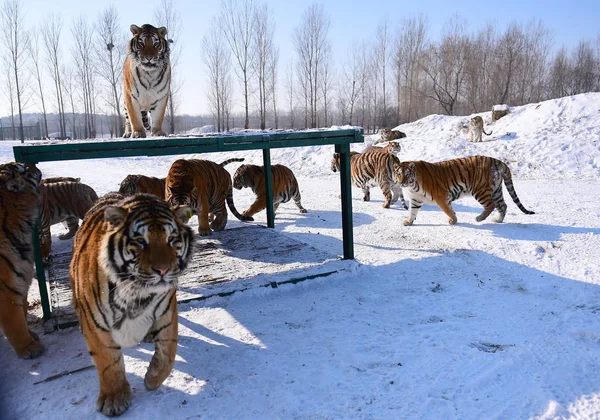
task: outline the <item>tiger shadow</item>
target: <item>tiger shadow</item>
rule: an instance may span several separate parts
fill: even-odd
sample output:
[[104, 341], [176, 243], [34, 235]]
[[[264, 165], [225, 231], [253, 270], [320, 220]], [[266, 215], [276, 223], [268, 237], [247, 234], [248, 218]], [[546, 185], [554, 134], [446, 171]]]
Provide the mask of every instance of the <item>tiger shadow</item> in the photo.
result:
[[534, 223], [511, 223], [510, 222], [497, 223], [490, 221], [479, 224], [476, 221], [471, 224], [464, 224], [464, 227], [480, 230], [486, 230], [490, 231], [496, 236], [502, 237], [514, 240], [539, 241], [560, 241], [563, 235], [569, 234], [584, 235], [589, 234], [596, 235], [600, 234], [600, 228], [591, 228], [553, 225], [549, 225]]

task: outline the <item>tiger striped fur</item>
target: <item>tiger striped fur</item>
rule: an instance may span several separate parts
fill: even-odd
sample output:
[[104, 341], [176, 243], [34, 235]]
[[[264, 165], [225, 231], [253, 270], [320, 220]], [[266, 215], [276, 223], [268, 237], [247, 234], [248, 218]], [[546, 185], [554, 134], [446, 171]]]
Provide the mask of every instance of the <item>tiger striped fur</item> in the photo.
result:
[[96, 192], [88, 185], [78, 182], [52, 182], [48, 183], [47, 181], [42, 183], [40, 190], [42, 198], [40, 207], [41, 221], [39, 234], [40, 240], [42, 257], [45, 261], [49, 256], [51, 251], [51, 225], [63, 222], [69, 230], [66, 234], [59, 235], [59, 239], [64, 240], [72, 238], [75, 234], [79, 226], [79, 222], [98, 199]]
[[389, 128], [381, 128], [380, 138], [376, 140], [373, 144], [379, 144], [377, 143], [387, 142], [398, 139], [405, 138], [406, 138], [406, 134], [405, 133], [398, 130], [393, 130]]
[[169, 41], [165, 38], [168, 30], [164, 27], [157, 28], [148, 24], [141, 26], [131, 25], [130, 29], [133, 35], [129, 43], [123, 71], [124, 84], [125, 116], [125, 128], [124, 137], [146, 137], [145, 129], [150, 129], [148, 118], [148, 111], [150, 114], [152, 126], [151, 130], [152, 136], [165, 136], [162, 126], [169, 95], [171, 78], [170, 49]]
[[148, 193], [156, 196], [164, 200], [165, 196], [165, 182], [166, 178], [158, 178], [150, 176], [140, 175], [129, 175], [120, 183], [119, 193], [126, 195], [132, 195], [138, 193]]
[[[233, 178], [233, 188], [240, 189], [247, 187], [251, 188], [257, 197], [250, 207], [241, 213], [244, 216], [252, 216], [266, 208], [266, 198], [264, 168], [263, 166], [251, 165], [246, 164], [239, 167], [236, 171]], [[272, 170], [272, 181], [273, 203], [275, 213], [281, 203], [286, 203], [292, 198], [302, 214], [308, 212], [301, 204], [301, 196], [297, 180], [291, 170], [283, 165], [278, 164], [271, 166]]]
[[436, 203], [449, 218], [449, 223], [454, 225], [457, 221], [457, 217], [450, 203], [465, 195], [472, 195], [484, 208], [483, 212], [476, 217], [476, 221], [484, 221], [495, 208], [499, 212], [495, 220], [498, 224], [503, 221], [507, 210], [507, 206], [503, 198], [502, 185], [503, 181], [511, 197], [520, 210], [526, 214], [534, 214], [534, 212], [526, 209], [521, 203], [514, 189], [510, 168], [505, 163], [495, 158], [484, 156], [473, 156], [434, 163], [423, 161], [410, 161], [397, 164], [394, 169], [394, 175], [398, 183], [408, 191], [410, 201], [409, 218], [404, 221], [404, 225], [412, 225], [423, 203]]
[[34, 262], [32, 239], [33, 232], [38, 216], [41, 197], [39, 190], [42, 174], [34, 165], [27, 165], [13, 162], [0, 165], [0, 328], [18, 356], [26, 359], [39, 357], [44, 351], [44, 347], [39, 343], [39, 337], [27, 327], [28, 291], [33, 278]]
[[[389, 153], [367, 153], [363, 154], [356, 152], [350, 152], [350, 162], [352, 184], [363, 190], [363, 201], [370, 201], [370, 188], [379, 185], [385, 198], [385, 202], [382, 206], [386, 208], [400, 200], [404, 208], [408, 208], [404, 200], [402, 190], [393, 177], [394, 165], [400, 162], [398, 158], [393, 154]], [[331, 162], [331, 169], [334, 173], [340, 169], [340, 155], [335, 153]]]
[[401, 151], [401, 147], [399, 143], [391, 141], [386, 146], [382, 147], [380, 147], [372, 145], [365, 148], [362, 152], [363, 153], [371, 153], [375, 152], [382, 153], [391, 153], [396, 154], [400, 152]]
[[[166, 200], [172, 205], [183, 205], [190, 206], [198, 218], [199, 228], [199, 234], [203, 236], [210, 235], [212, 230], [217, 231], [225, 229], [228, 216], [225, 201], [231, 211], [240, 221], [253, 221], [252, 217], [240, 215], [234, 205], [231, 176], [223, 166], [207, 160], [181, 159], [174, 162], [169, 171], [166, 181]], [[209, 212], [215, 217], [209, 225]], [[227, 160], [225, 164], [232, 160]]]
[[80, 327], [98, 374], [100, 389], [96, 404], [97, 410], [108, 416], [120, 415], [129, 407], [132, 397], [131, 389], [127, 380], [121, 348], [134, 346], [147, 336], [153, 341], [155, 350], [144, 379], [145, 389], [152, 390], [158, 388], [171, 372], [176, 356], [178, 333], [176, 290], [179, 275], [186, 269], [192, 253], [193, 233], [186, 223], [191, 213], [190, 207], [170, 208], [166, 202], [150, 194], [138, 194], [127, 197], [117, 193], [110, 193], [100, 199], [88, 213], [75, 237], [70, 273], [74, 307], [80, 322]]
[[42, 179], [42, 183], [45, 184], [55, 183], [60, 182], [80, 182], [81, 179], [78, 176], [77, 178], [71, 177], [49, 177], [51, 178], [46, 178]]

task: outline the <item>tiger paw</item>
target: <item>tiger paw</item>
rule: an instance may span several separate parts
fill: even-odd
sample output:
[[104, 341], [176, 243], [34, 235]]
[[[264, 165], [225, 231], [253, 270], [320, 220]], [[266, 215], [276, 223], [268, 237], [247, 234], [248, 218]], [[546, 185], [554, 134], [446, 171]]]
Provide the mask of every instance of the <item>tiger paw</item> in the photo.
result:
[[131, 136], [131, 132], [126, 132], [123, 134], [123, 138], [130, 138]]
[[144, 138], [146, 137], [146, 133], [145, 130], [135, 130], [131, 135], [132, 138]]
[[132, 397], [131, 390], [129, 385], [126, 381], [124, 385], [120, 390], [109, 393], [100, 393], [96, 403], [96, 410], [109, 417], [120, 415], [128, 409], [131, 403]]
[[164, 132], [165, 131], [159, 130], [152, 132], [152, 136], [159, 136], [163, 137], [168, 135]]
[[385, 201], [382, 205], [383, 208], [388, 208], [390, 207], [390, 203], [386, 201], [386, 203]]
[[301, 213], [307, 213], [309, 212], [305, 209], [301, 209], [300, 212]]
[[408, 220], [404, 220], [403, 223], [404, 226], [409, 226], [413, 224], [413, 222], [407, 219]]
[[212, 232], [210, 228], [204, 229], [199, 227], [198, 230], [200, 236], [207, 236], [211, 235]]
[[40, 342], [34, 339], [36, 338], [32, 336], [32, 342], [24, 348], [19, 350], [15, 349], [18, 356], [24, 359], [32, 359], [36, 358], [40, 356], [44, 353], [45, 349], [43, 345], [39, 343]]
[[449, 218], [449, 224], [451, 225], [455, 225], [457, 223], [457, 219], [455, 218]]

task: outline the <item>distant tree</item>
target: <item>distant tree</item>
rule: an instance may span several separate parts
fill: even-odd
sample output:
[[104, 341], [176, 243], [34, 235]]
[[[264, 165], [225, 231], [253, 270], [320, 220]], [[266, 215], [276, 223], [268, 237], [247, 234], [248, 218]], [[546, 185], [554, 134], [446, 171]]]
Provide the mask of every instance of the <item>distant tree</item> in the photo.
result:
[[123, 105], [123, 82], [122, 78], [126, 39], [120, 28], [121, 28], [118, 12], [114, 5], [110, 5], [103, 10], [98, 17], [96, 25], [96, 37], [97, 39], [95, 52], [97, 59], [97, 70], [99, 75], [105, 82], [107, 86], [107, 101], [118, 122], [115, 127], [110, 129], [118, 136], [122, 136], [124, 128], [123, 118], [121, 112]]
[[276, 129], [279, 127], [279, 121], [277, 105], [277, 78], [278, 74], [277, 69], [278, 69], [279, 51], [276, 47], [273, 47], [271, 51], [271, 56], [269, 60], [269, 71], [270, 77], [268, 83], [268, 87], [272, 99], [273, 113], [274, 124]]
[[572, 88], [572, 94], [578, 94], [593, 91], [596, 87], [598, 67], [598, 61], [595, 55], [595, 52], [591, 42], [586, 40], [581, 40], [573, 52], [571, 61], [572, 75], [573, 79]]
[[203, 39], [203, 59], [207, 68], [209, 77], [209, 81], [208, 97], [216, 122], [217, 131], [221, 132], [226, 129], [227, 110], [228, 94], [229, 86], [227, 86], [230, 80], [228, 77], [231, 65], [230, 55], [222, 31], [220, 30], [218, 21], [214, 21], [212, 27]]
[[310, 118], [310, 128], [317, 128], [318, 115], [317, 112], [320, 101], [319, 90], [323, 75], [323, 62], [330, 50], [328, 38], [328, 33], [330, 25], [329, 17], [325, 13], [322, 5], [312, 4], [304, 13], [300, 25], [295, 29], [293, 38], [298, 59], [298, 65], [297, 69], [299, 81], [303, 87], [304, 98], [306, 107], [305, 115]]
[[290, 61], [287, 71], [286, 80], [286, 99], [288, 103], [289, 109], [289, 123], [291, 128], [293, 129], [295, 125], [295, 111], [294, 104], [295, 92], [294, 69], [294, 65], [293, 61]]
[[84, 110], [84, 127], [83, 138], [93, 138], [96, 136], [95, 117], [96, 112], [95, 97], [95, 76], [96, 72], [95, 59], [95, 54], [93, 50], [93, 30], [84, 16], [81, 16], [73, 22], [72, 33], [75, 42], [72, 48], [72, 54], [76, 67], [77, 74], [79, 78], [79, 84]]
[[377, 80], [379, 80], [381, 84], [381, 102], [376, 95], [375, 99], [377, 118], [376, 124], [380, 127], [385, 127], [390, 124], [387, 120], [388, 112], [387, 113], [388, 105], [387, 79], [388, 77], [387, 71], [389, 62], [390, 46], [391, 43], [389, 25], [387, 19], [384, 19], [378, 26], [376, 32], [376, 38], [374, 51], [375, 55], [374, 60], [376, 67]]
[[28, 40], [27, 50], [29, 54], [31, 66], [30, 71], [36, 82], [38, 88], [37, 93], [40, 99], [42, 108], [44, 127], [42, 137], [48, 136], [49, 133], [48, 128], [47, 114], [45, 100], [43, 85], [43, 74], [40, 65], [41, 58], [40, 55], [39, 32], [33, 32], [30, 36]]
[[23, 119], [22, 115], [23, 111], [23, 97], [26, 86], [23, 73], [27, 57], [27, 33], [23, 23], [24, 17], [24, 12], [21, 0], [5, 0], [0, 11], [0, 20], [2, 24], [1, 33], [1, 40], [6, 50], [10, 66], [12, 80], [19, 118], [19, 137], [22, 143], [24, 142]]
[[554, 98], [567, 96], [570, 92], [570, 78], [571, 70], [566, 47], [563, 46], [558, 52], [550, 64], [549, 77], [549, 84], [548, 88], [550, 97]]
[[169, 97], [166, 114], [166, 118], [169, 123], [170, 134], [174, 134], [176, 130], [176, 113], [181, 102], [180, 95], [182, 85], [178, 76], [178, 70], [180, 62], [182, 46], [182, 23], [180, 14], [177, 11], [172, 0], [161, 0], [159, 7], [155, 11], [155, 19], [158, 26], [165, 26], [167, 29], [169, 42], [172, 43], [170, 52], [171, 70], [171, 79]]
[[10, 109], [11, 122], [12, 134], [12, 139], [17, 139], [16, 133], [15, 114], [15, 91], [13, 77], [12, 69], [12, 65], [9, 60], [5, 57], [3, 61], [3, 64], [5, 76], [5, 91], [8, 101]]
[[64, 100], [62, 95], [63, 89], [63, 84], [61, 78], [61, 61], [62, 55], [60, 49], [61, 44], [60, 40], [62, 29], [62, 19], [60, 14], [51, 14], [44, 22], [42, 28], [42, 35], [46, 51], [47, 58], [51, 66], [51, 76], [54, 82], [56, 95], [58, 116], [59, 116], [59, 124], [61, 135], [66, 135], [66, 126], [64, 104]]
[[259, 98], [259, 107], [260, 127], [263, 131], [266, 127], [267, 107], [272, 91], [269, 87], [272, 69], [271, 63], [274, 58], [274, 36], [275, 24], [271, 14], [266, 4], [255, 8], [254, 21], [255, 35], [253, 39], [253, 48], [255, 52], [251, 65], [253, 70], [257, 77], [258, 92]]
[[256, 33], [255, 4], [253, 0], [222, 0], [221, 26], [233, 55], [237, 63], [237, 75], [242, 84], [244, 103], [245, 118], [244, 127], [246, 129], [250, 128], [249, 113], [250, 77], [250, 67], [253, 60], [254, 49], [252, 47]]

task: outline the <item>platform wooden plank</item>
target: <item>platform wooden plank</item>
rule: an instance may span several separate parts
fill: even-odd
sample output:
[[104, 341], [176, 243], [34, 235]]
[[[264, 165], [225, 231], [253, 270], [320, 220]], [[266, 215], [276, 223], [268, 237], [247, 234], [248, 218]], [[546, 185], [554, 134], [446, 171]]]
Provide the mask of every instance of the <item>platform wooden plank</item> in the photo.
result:
[[[291, 237], [260, 225], [251, 225], [215, 232], [209, 237], [196, 236], [194, 255], [186, 273], [180, 277], [177, 296], [179, 303], [204, 299], [214, 296], [226, 296], [238, 291], [265, 286], [276, 287], [281, 284], [300, 281], [304, 279], [325, 276], [351, 267], [357, 264], [354, 260], [341, 260], [338, 256], [295, 239]], [[64, 247], [51, 256], [51, 260], [46, 272], [52, 309], [52, 318], [47, 322], [46, 330], [70, 327], [77, 324], [77, 319], [72, 306], [72, 296], [68, 271], [72, 252]], [[30, 302], [40, 298], [36, 287], [31, 288]]]

